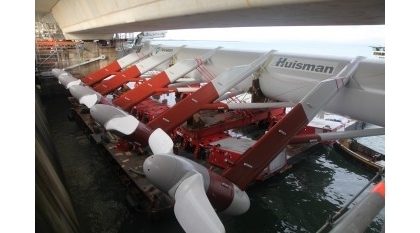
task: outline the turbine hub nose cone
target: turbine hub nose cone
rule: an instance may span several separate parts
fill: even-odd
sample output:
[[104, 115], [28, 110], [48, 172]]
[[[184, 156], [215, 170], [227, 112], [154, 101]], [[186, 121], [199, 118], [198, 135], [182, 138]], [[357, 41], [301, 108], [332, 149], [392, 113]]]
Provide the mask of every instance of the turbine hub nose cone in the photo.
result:
[[176, 182], [173, 180], [174, 178], [175, 171], [177, 167], [177, 163], [175, 159], [170, 159], [170, 157], [163, 155], [151, 155], [144, 161], [143, 166], [144, 173], [147, 179], [160, 190], [167, 193], [174, 185]]

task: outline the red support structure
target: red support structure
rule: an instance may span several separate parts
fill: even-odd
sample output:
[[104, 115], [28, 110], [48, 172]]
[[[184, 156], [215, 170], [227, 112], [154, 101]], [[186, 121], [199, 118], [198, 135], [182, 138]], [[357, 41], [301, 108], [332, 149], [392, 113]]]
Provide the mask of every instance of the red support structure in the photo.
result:
[[208, 84], [200, 88], [200, 90], [191, 94], [163, 113], [147, 124], [152, 128], [162, 128], [166, 132], [171, 132], [177, 127], [187, 120], [190, 117], [201, 109], [204, 104], [211, 103], [219, 97], [217, 92], [212, 83], [208, 83]]
[[210, 114], [203, 114], [203, 118], [207, 117], [219, 120], [214, 124], [206, 125], [202, 127], [196, 128], [190, 124], [186, 123], [178, 127], [174, 131], [174, 135], [177, 135], [183, 138], [183, 140], [188, 142], [191, 147], [195, 148], [194, 155], [197, 159], [199, 151], [213, 141], [223, 139], [221, 138], [229, 137], [229, 134], [225, 133], [227, 130], [246, 126], [251, 124], [255, 124], [261, 121], [266, 121], [276, 114], [284, 114], [284, 108], [280, 108], [278, 109], [265, 110], [257, 109], [251, 109], [246, 111], [238, 110], [221, 113], [217, 113], [216, 111], [206, 111]]
[[111, 75], [111, 73], [116, 72], [121, 70], [122, 68], [118, 62], [119, 61], [114, 61], [108, 65], [84, 77], [84, 78], [80, 80], [85, 84], [92, 87], [93, 86], [101, 81], [107, 77]]
[[132, 144], [128, 141], [125, 139], [122, 138], [118, 139], [118, 140], [116, 144], [116, 149], [120, 151], [126, 152], [130, 150], [132, 148]]
[[133, 78], [139, 77], [141, 75], [141, 71], [136, 67], [138, 66], [132, 66], [117, 74], [113, 77], [107, 80], [105, 80], [100, 83], [93, 88], [93, 89], [99, 93], [104, 96], [114, 91], [123, 85], [127, 83]]
[[156, 89], [165, 87], [170, 84], [170, 80], [165, 72], [162, 72], [150, 79], [142, 83], [133, 89], [125, 93], [113, 101], [114, 105], [121, 107], [123, 110], [128, 111], [137, 104], [141, 102], [156, 93]]
[[237, 185], [240, 189], [245, 190], [249, 185], [270, 163], [287, 145], [292, 137], [295, 135], [308, 124], [308, 120], [304, 111], [301, 105], [297, 104], [281, 121], [276, 124], [265, 134], [235, 162], [235, 166], [227, 168], [225, 172], [222, 175]]

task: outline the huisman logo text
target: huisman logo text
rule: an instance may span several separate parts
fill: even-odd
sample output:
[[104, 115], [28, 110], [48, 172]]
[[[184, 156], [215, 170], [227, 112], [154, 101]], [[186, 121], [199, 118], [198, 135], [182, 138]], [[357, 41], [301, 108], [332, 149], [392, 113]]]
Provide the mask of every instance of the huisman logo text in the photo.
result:
[[319, 73], [332, 74], [335, 68], [334, 66], [323, 65], [319, 64], [313, 64], [309, 62], [303, 61], [299, 61], [296, 59], [290, 59], [283, 57], [279, 57], [279, 59], [271, 65], [277, 67], [304, 71], [313, 72]]

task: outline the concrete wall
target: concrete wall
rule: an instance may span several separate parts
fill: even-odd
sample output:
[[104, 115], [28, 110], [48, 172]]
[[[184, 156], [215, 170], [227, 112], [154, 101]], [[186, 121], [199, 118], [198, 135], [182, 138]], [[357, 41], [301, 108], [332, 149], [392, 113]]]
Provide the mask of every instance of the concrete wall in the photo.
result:
[[57, 159], [57, 152], [55, 147], [52, 143], [52, 138], [49, 129], [49, 125], [43, 109], [41, 100], [36, 92], [35, 110], [35, 134], [35, 192], [35, 228], [36, 232], [59, 232], [72, 233], [80, 232], [78, 220], [73, 207], [72, 200], [63, 181], [63, 175]]
[[98, 46], [97, 42], [84, 42], [83, 47], [77, 51], [71, 51], [63, 54], [61, 62], [62, 64], [62, 68], [72, 65], [87, 61], [93, 58], [99, 57], [100, 55], [104, 55], [107, 57], [102, 60], [92, 62], [75, 68], [68, 71], [76, 78], [81, 78], [87, 75], [96, 71], [114, 61], [117, 59], [117, 53], [114, 47], [104, 47]]

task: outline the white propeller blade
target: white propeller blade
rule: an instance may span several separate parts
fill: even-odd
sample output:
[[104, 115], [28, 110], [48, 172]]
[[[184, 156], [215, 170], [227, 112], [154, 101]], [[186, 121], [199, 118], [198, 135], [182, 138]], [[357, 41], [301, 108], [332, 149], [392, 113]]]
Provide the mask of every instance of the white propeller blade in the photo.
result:
[[80, 79], [75, 78], [70, 74], [66, 72], [63, 72], [57, 76], [59, 83], [63, 85], [67, 89], [72, 86], [76, 85], [80, 85], [81, 81]]
[[149, 145], [154, 155], [155, 154], [168, 154], [173, 153], [173, 147], [174, 145], [172, 140], [169, 135], [160, 128], [158, 128], [150, 135], [149, 140]]
[[84, 104], [89, 108], [93, 107], [101, 98], [101, 95], [92, 89], [88, 86], [77, 85], [73, 85], [68, 88], [73, 97], [77, 99], [79, 103]]
[[184, 230], [188, 233], [214, 233], [225, 232], [224, 226], [210, 203], [205, 193], [202, 175], [197, 173], [182, 181], [175, 192], [175, 203], [174, 210], [176, 218]]
[[196, 170], [192, 162], [186, 162], [189, 160], [177, 158], [173, 153], [173, 142], [169, 135], [164, 132], [161, 128], [157, 128], [149, 137], [149, 145], [154, 155], [146, 160], [144, 166], [146, 175], [151, 182], [162, 190], [163, 190], [175, 199], [174, 211], [177, 219], [184, 230], [188, 233], [224, 233], [225, 229], [222, 223], [208, 199], [204, 186], [203, 175]]
[[93, 106], [98, 102], [98, 98], [96, 94], [89, 94], [91, 95], [87, 95], [80, 98], [79, 101], [80, 104], [83, 104], [89, 108], [91, 108]]
[[105, 129], [110, 131], [111, 130], [117, 131], [122, 133], [126, 135], [129, 135], [133, 133], [137, 127], [139, 123], [139, 122], [134, 116], [130, 115], [126, 115], [126, 116], [114, 118], [108, 121], [105, 125]]

